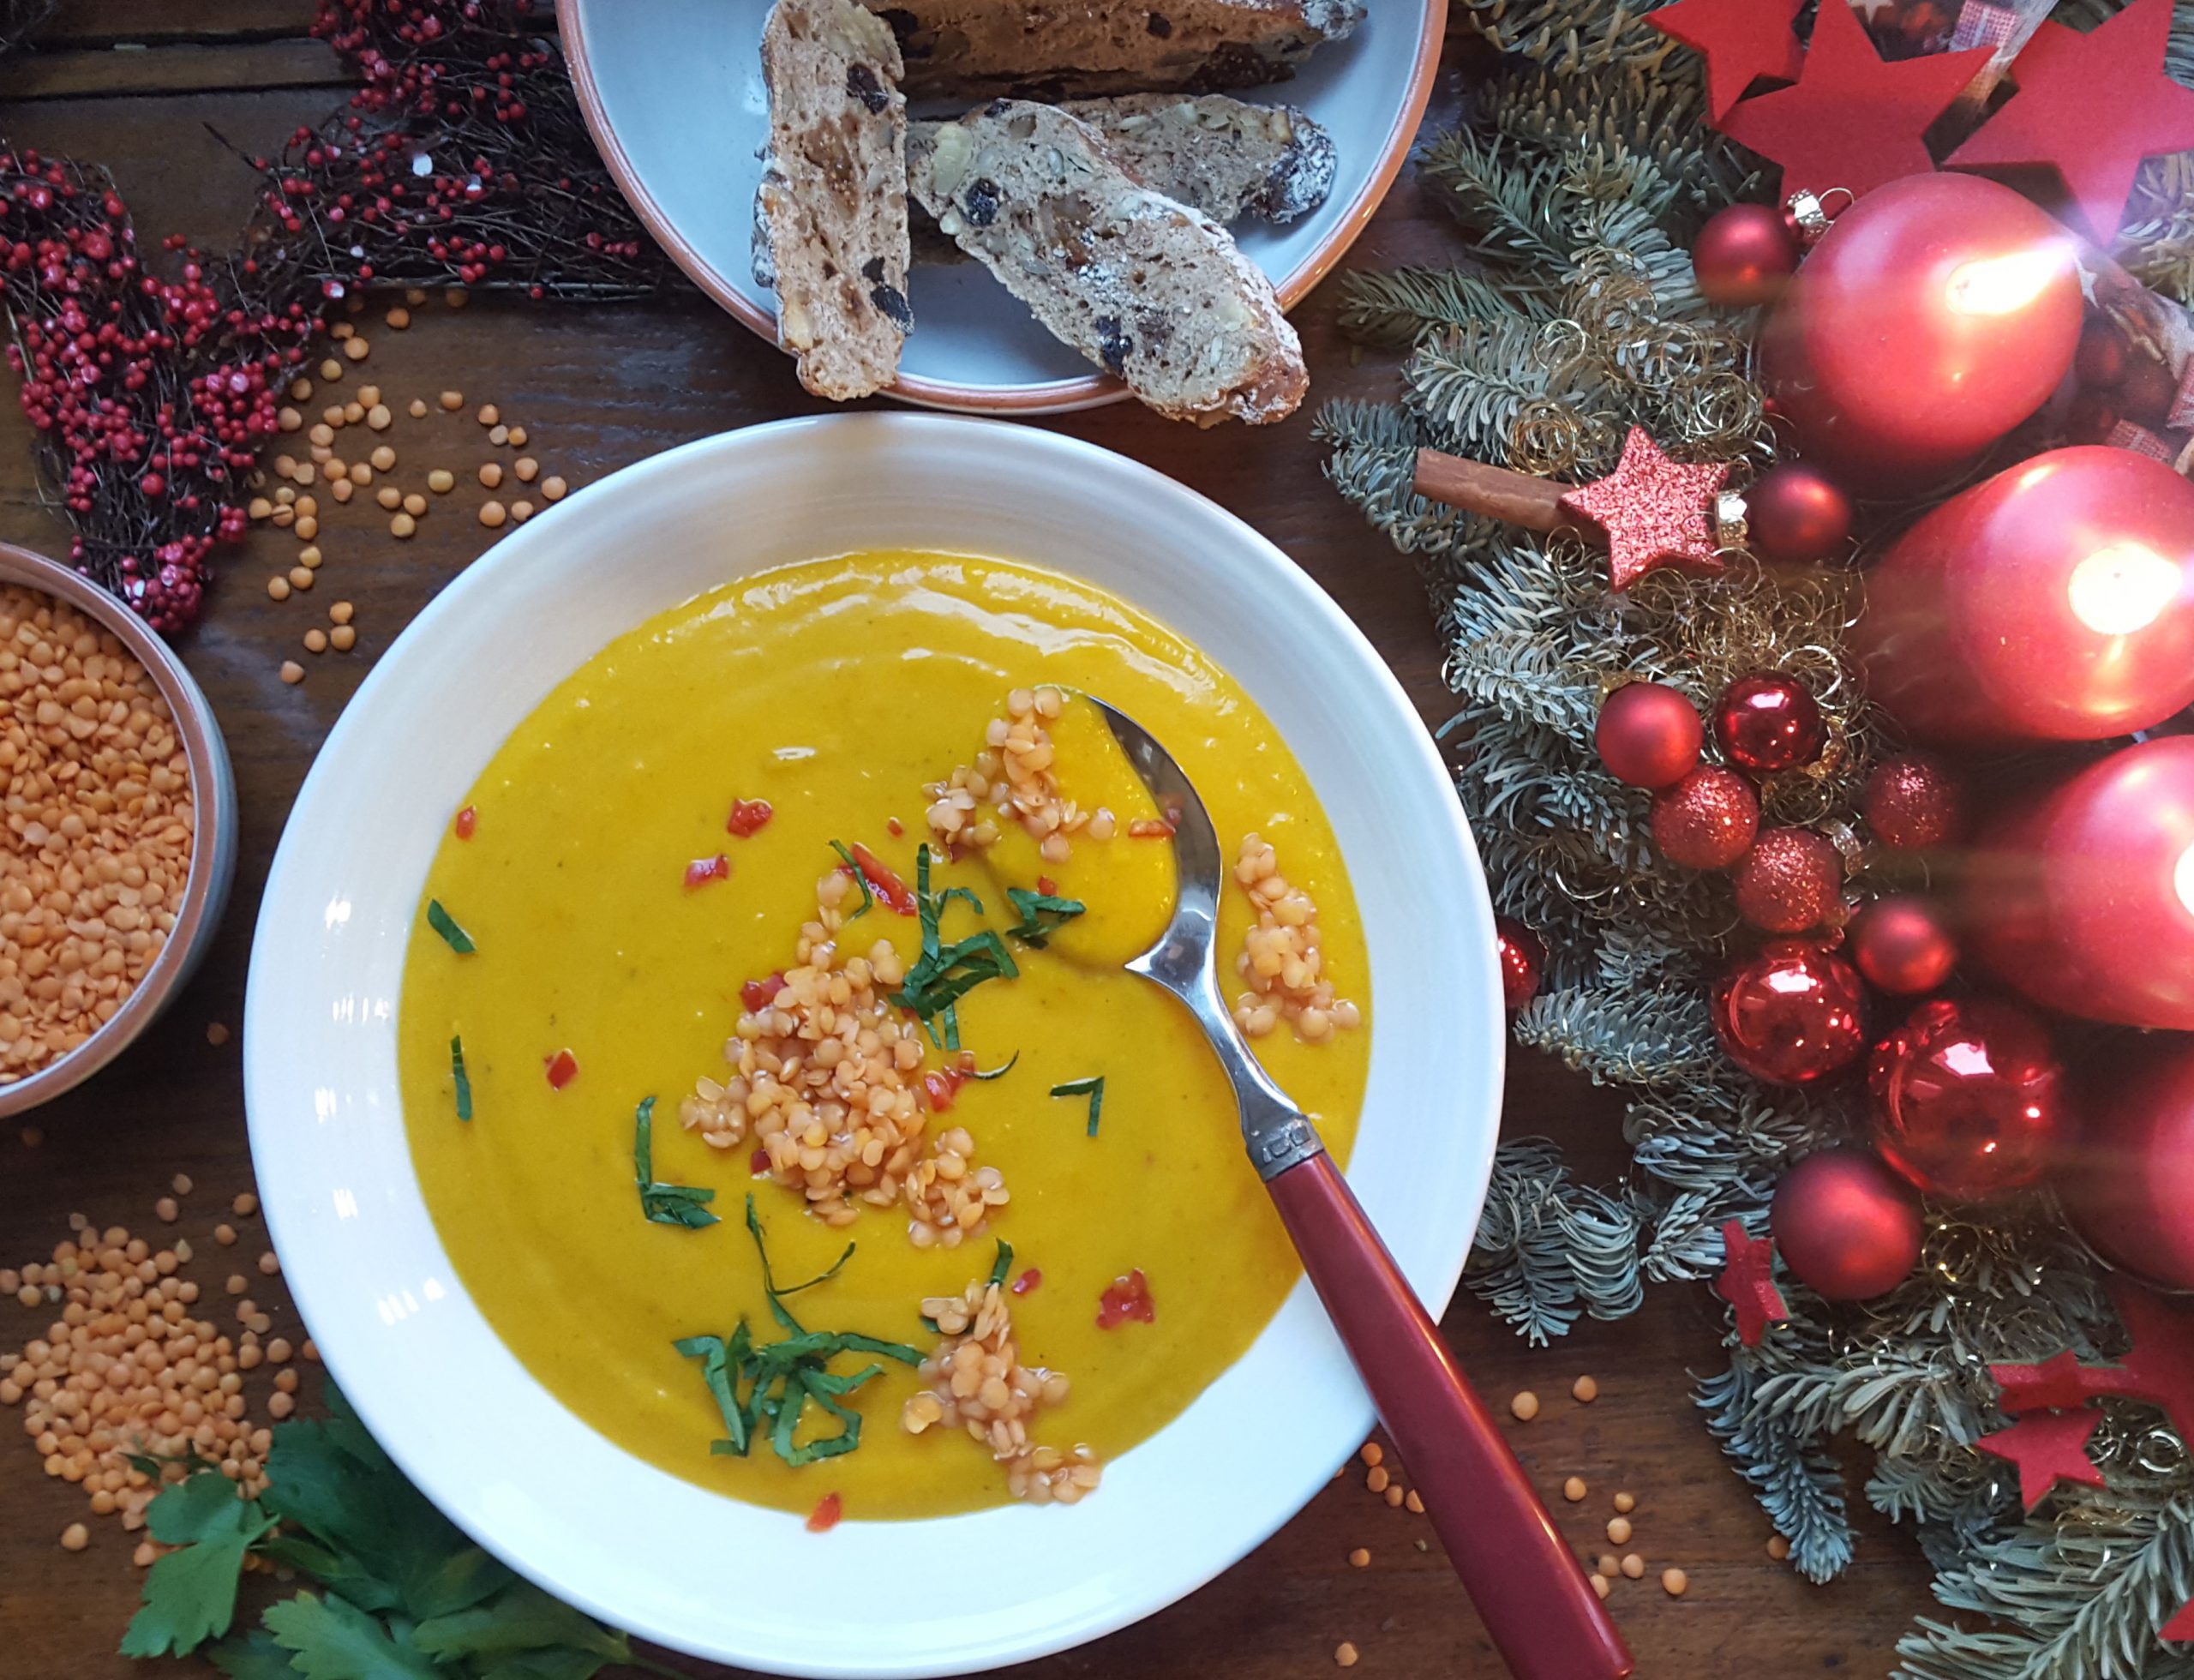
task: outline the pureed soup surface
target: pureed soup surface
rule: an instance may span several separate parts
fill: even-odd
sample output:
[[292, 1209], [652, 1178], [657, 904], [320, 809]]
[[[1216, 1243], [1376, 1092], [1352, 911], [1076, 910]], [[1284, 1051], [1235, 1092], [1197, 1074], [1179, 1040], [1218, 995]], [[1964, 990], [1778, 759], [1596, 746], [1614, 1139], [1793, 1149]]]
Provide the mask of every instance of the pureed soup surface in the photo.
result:
[[[1016, 922], [1002, 888], [1035, 866], [1089, 909], [1043, 951], [1008, 941], [1019, 975], [975, 985], [956, 1005], [962, 1041], [986, 1071], [1018, 1057], [1002, 1077], [962, 1084], [929, 1132], [964, 1125], [1011, 1199], [955, 1247], [913, 1245], [906, 1208], [868, 1206], [835, 1228], [758, 1168], [754, 1137], [718, 1150], [677, 1118], [699, 1076], [722, 1082], [744, 984], [788, 967], [839, 843], [860, 843], [912, 885], [931, 785], [973, 759], [1010, 689], [1043, 684], [1100, 695], [1146, 725], [1180, 760], [1208, 806], [1227, 861], [1253, 831], [1275, 846], [1280, 871], [1316, 903], [1327, 973], [1367, 1020], [1310, 1044], [1284, 1023], [1256, 1041], [1257, 1054], [1346, 1161], [1370, 1059], [1368, 957], [1338, 846], [1298, 765], [1237, 683], [1178, 638], [1116, 597], [1055, 573], [997, 561], [887, 552], [797, 565], [729, 585], [620, 638], [554, 691], [496, 753], [438, 852], [409, 952], [399, 1023], [404, 1103], [416, 1166], [440, 1234], [470, 1295], [526, 1367], [592, 1427], [671, 1473], [743, 1499], [806, 1513], [836, 1493], [848, 1518], [920, 1517], [1003, 1502], [1007, 1475], [960, 1426], [907, 1433], [900, 1413], [924, 1379], [897, 1361], [843, 1401], [864, 1419], [859, 1449], [794, 1469], [758, 1441], [746, 1457], [710, 1455], [727, 1427], [700, 1370], [673, 1341], [748, 1323], [758, 1342], [776, 1338], [743, 1206], [752, 1191], [780, 1286], [824, 1272], [852, 1239], [858, 1250], [835, 1278], [786, 1300], [807, 1330], [852, 1331], [932, 1352], [920, 1305], [986, 1276], [1001, 1239], [1013, 1245], [1011, 1318], [1021, 1363], [1064, 1373], [1071, 1390], [1032, 1421], [1036, 1439], [1109, 1461], [1166, 1423], [1248, 1347], [1292, 1288], [1300, 1268], [1241, 1146], [1232, 1096], [1187, 1012], [1154, 985], [1118, 969], [1171, 915], [1172, 844], [1126, 831], [1150, 804], [1124, 762], [1064, 718], [1057, 730], [1060, 793], [1118, 812], [1114, 838], [1076, 838], [1068, 863], [1038, 865], [1026, 836], [934, 866], [932, 887], [967, 886], [986, 907], [947, 906], [943, 941]], [[635, 1105], [654, 1095], [652, 1179], [714, 1188], [719, 1222], [695, 1230], [644, 1219], [634, 1172]], [[922, 949], [918, 923], [880, 901], [837, 936], [849, 951], [885, 937], [911, 964]], [[1219, 946], [1226, 995], [1256, 912], [1230, 873]], [[1099, 1328], [1103, 1293], [1140, 1270], [1150, 1314]], [[746, 838], [726, 832], [732, 801], [767, 801], [771, 818]], [[477, 948], [462, 956], [427, 925], [426, 901], [441, 904]], [[458, 1119], [452, 1038], [460, 1037], [473, 1116]], [[1088, 1136], [1089, 1098], [1052, 1087], [1103, 1077], [1098, 1132]], [[688, 866], [721, 853], [729, 873], [688, 885]], [[840, 1428], [810, 1404], [801, 1439]], [[548, 1063], [566, 1050], [577, 1070], [554, 1088]], [[878, 1362], [844, 1353], [833, 1374]]]

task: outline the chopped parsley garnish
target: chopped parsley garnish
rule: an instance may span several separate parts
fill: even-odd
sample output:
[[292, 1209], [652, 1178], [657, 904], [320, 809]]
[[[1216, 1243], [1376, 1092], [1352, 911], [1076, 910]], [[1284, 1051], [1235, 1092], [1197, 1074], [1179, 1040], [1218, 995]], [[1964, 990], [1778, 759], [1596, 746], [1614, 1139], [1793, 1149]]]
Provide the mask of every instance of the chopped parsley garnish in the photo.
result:
[[955, 897], [965, 899], [979, 915], [984, 910], [979, 897], [964, 887], [953, 887], [936, 895], [930, 891], [931, 849], [926, 843], [918, 849], [915, 901], [921, 933], [921, 954], [889, 1001], [917, 1015], [935, 1041], [941, 1026], [943, 1048], [960, 1048], [956, 1001], [985, 980], [1016, 977], [1019, 971], [999, 934], [986, 928], [948, 945], [941, 941], [938, 926], [944, 908]]
[[841, 858], [860, 890], [861, 896], [860, 906], [848, 917], [847, 921], [856, 920], [866, 914], [872, 906], [875, 896], [867, 876], [850, 849], [842, 842], [833, 840], [829, 843]]
[[1052, 934], [1075, 918], [1086, 913], [1087, 906], [1080, 901], [1018, 887], [1008, 887], [1005, 894], [1021, 918], [1017, 925], [1007, 930], [1010, 936], [1033, 948], [1044, 948]]
[[459, 955], [473, 954], [477, 948], [471, 937], [451, 915], [438, 899], [430, 899], [427, 909], [427, 919], [431, 928]]
[[639, 1102], [636, 1113], [634, 1154], [635, 1177], [644, 1215], [649, 1221], [697, 1229], [718, 1222], [719, 1216], [706, 1208], [716, 1194], [713, 1188], [654, 1182], [651, 1169], [651, 1123], [656, 1098], [651, 1095]]
[[991, 1287], [998, 1287], [1004, 1283], [1010, 1273], [1015, 1253], [1010, 1244], [1001, 1239], [998, 1240], [995, 1261], [988, 1281]]
[[964, 1075], [967, 1078], [976, 1081], [990, 1081], [1001, 1077], [1016, 1065], [1021, 1053], [1016, 1050], [1007, 1061], [998, 1067], [988, 1071], [978, 1071], [971, 1069]]
[[1100, 1076], [1066, 1083], [1051, 1088], [1050, 1095], [1055, 1098], [1086, 1095], [1089, 1099], [1086, 1135], [1093, 1138], [1098, 1135], [1106, 1079]]
[[[710, 1443], [711, 1455], [747, 1456], [756, 1439], [764, 1439], [777, 1455], [793, 1467], [852, 1452], [860, 1443], [862, 1416], [841, 1402], [883, 1371], [875, 1361], [850, 1374], [836, 1374], [827, 1369], [830, 1359], [842, 1353], [864, 1352], [914, 1365], [921, 1359], [917, 1349], [851, 1332], [807, 1331], [784, 1305], [784, 1299], [835, 1277], [855, 1251], [852, 1243], [827, 1270], [800, 1284], [776, 1286], [752, 1194], [746, 1197], [746, 1223], [760, 1258], [764, 1288], [772, 1317], [787, 1334], [776, 1342], [758, 1343], [743, 1317], [730, 1336], [699, 1335], [680, 1339], [673, 1345], [681, 1355], [697, 1359], [724, 1423], [727, 1437]], [[802, 1416], [810, 1401], [842, 1426], [837, 1433], [798, 1440]]]
[[455, 1087], [456, 1111], [459, 1121], [469, 1122], [473, 1119], [473, 1100], [471, 1084], [468, 1073], [460, 1035], [453, 1035], [450, 1044], [453, 1075]]

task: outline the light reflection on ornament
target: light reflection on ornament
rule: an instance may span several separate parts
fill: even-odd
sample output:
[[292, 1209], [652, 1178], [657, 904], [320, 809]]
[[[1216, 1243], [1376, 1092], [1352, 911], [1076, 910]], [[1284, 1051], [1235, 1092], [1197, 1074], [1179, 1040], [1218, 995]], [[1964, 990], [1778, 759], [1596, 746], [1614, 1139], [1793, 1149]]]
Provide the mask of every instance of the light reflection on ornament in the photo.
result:
[[2050, 241], [1996, 256], [1964, 262], [1953, 269], [1945, 285], [1945, 302], [1954, 313], [1968, 315], [2003, 315], [2023, 309], [2058, 281], [2070, 266], [2070, 247], [2063, 242]]
[[2159, 617], [2184, 585], [2179, 566], [2139, 542], [2118, 542], [2090, 553], [2075, 566], [2066, 585], [2067, 599], [2076, 618], [2099, 634], [2127, 635], [2145, 628]]
[[2179, 855], [2173, 869], [2173, 884], [2175, 893], [2180, 903], [2191, 914], [2194, 914], [2194, 846], [2190, 846]]

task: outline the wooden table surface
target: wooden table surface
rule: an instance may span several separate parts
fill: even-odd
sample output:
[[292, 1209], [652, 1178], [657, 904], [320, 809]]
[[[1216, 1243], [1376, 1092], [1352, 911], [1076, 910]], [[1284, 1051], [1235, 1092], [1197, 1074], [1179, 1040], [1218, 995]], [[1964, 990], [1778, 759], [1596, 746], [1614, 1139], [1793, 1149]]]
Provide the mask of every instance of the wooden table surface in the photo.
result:
[[[487, 546], [471, 469], [489, 453], [470, 409], [489, 400], [527, 429], [543, 470], [580, 484], [688, 439], [817, 409], [782, 357], [683, 285], [656, 302], [620, 306], [428, 305], [402, 333], [362, 315], [372, 354], [345, 382], [377, 382], [395, 403], [461, 388], [466, 412], [399, 423], [391, 436], [411, 464], [451, 465], [461, 483], [405, 543], [367, 498], [323, 511], [325, 564], [313, 593], [276, 604], [262, 585], [293, 562], [295, 539], [265, 527], [222, 560], [223, 580], [183, 652], [220, 713], [235, 762], [243, 819], [237, 887], [211, 958], [165, 1018], [108, 1071], [35, 1115], [42, 1143], [0, 1131], [0, 1267], [41, 1258], [69, 1233], [68, 1215], [195, 1238], [202, 1257], [230, 1197], [249, 1183], [237, 1037], [209, 1044], [209, 1023], [237, 1028], [259, 891], [298, 783], [358, 680], [415, 612]], [[1587, 1324], [1552, 1351], [1532, 1351], [1462, 1294], [1445, 1328], [1506, 1422], [1507, 1398], [1530, 1388], [1544, 1408], [1510, 1437], [1580, 1553], [1597, 1555], [1615, 1491], [1631, 1490], [1646, 1581], [1619, 1583], [1612, 1603], [1647, 1676], [1679, 1680], [1820, 1670], [1885, 1674], [1897, 1629], [1927, 1604], [1924, 1563], [1907, 1539], [1872, 1523], [1849, 1577], [1816, 1589], [1767, 1557], [1768, 1525], [1696, 1419], [1689, 1373], [1715, 1368], [1719, 1319], [1703, 1288], [1668, 1287], [1622, 1325]], [[38, 51], [0, 67], [0, 130], [10, 141], [111, 166], [148, 247], [171, 231], [224, 249], [248, 209], [250, 181], [211, 131], [248, 150], [272, 149], [294, 125], [317, 121], [348, 96], [329, 52], [303, 34], [311, 0], [67, 0]], [[1350, 1475], [1212, 1586], [1132, 1629], [1029, 1667], [1028, 1674], [1262, 1680], [1326, 1673], [1340, 1641], [1358, 1646], [1364, 1675], [1493, 1677], [1503, 1672], [1423, 1517], [1390, 1509]], [[1451, 710], [1422, 592], [1410, 567], [1324, 484], [1309, 413], [1322, 399], [1388, 394], [1392, 369], [1375, 357], [1356, 362], [1334, 329], [1331, 284], [1296, 310], [1314, 371], [1312, 405], [1279, 428], [1195, 432], [1126, 405], [1042, 423], [1154, 465], [1242, 515], [1315, 575], [1380, 647], [1430, 723]], [[105, 1518], [81, 1555], [58, 1548], [62, 1528], [88, 1515], [80, 1491], [47, 1476], [26, 1441], [0, 1452], [0, 1671], [15, 1680], [93, 1680], [134, 1671], [113, 1650], [139, 1591], [131, 1537]], [[1519, 1056], [1511, 1065], [1504, 1128], [1560, 1137], [1592, 1173], [1622, 1170], [1617, 1105], [1552, 1065]], [[1352, 267], [1448, 260], [1455, 237], [1406, 176], [1347, 261]], [[39, 503], [21, 411], [0, 403], [0, 538], [60, 554], [67, 534]], [[336, 598], [357, 603], [357, 650], [313, 657], [300, 639]], [[0, 1299], [0, 1350], [40, 1335], [48, 1316]], [[159, 1227], [152, 1207], [177, 1171], [196, 1181], [177, 1227]], [[292, 1335], [296, 1316], [275, 1287], [253, 1293]], [[1657, 1584], [1664, 1564], [1688, 1571], [1688, 1595], [1673, 1600]], [[1446, 70], [1430, 122], [1456, 108], [1459, 72]], [[1585, 1371], [1598, 1381], [1598, 1401], [1578, 1406], [1569, 1387]], [[287, 657], [309, 666], [301, 687], [277, 678]], [[1580, 1505], [1559, 1493], [1572, 1474], [1591, 1486]], [[208, 1286], [225, 1268], [201, 1257]], [[729, 1672], [673, 1659], [695, 1675]]]

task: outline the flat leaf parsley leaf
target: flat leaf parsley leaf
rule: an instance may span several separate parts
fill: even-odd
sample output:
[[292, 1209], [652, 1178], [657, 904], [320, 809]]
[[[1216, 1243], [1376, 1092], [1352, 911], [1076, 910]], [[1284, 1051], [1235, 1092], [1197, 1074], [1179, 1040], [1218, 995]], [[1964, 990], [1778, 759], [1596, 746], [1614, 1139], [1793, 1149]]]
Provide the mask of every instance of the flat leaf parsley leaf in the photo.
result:
[[1077, 1095], [1086, 1095], [1089, 1098], [1086, 1136], [1094, 1138], [1098, 1134], [1105, 1085], [1105, 1078], [1100, 1076], [1080, 1079], [1052, 1087], [1048, 1094], [1054, 1098]]
[[1017, 887], [1008, 887], [1005, 894], [1021, 918], [1017, 925], [1007, 930], [1008, 935], [1033, 948], [1045, 948], [1051, 935], [1074, 919], [1086, 914], [1087, 905], [1081, 901]]
[[427, 906], [427, 919], [431, 928], [459, 955], [472, 954], [477, 950], [475, 942], [466, 931], [456, 921], [438, 899], [431, 899]]
[[1000, 936], [988, 927], [946, 946], [938, 932], [943, 909], [955, 897], [962, 898], [980, 915], [984, 906], [973, 892], [958, 885], [935, 895], [930, 890], [932, 849], [925, 843], [918, 849], [915, 901], [921, 933], [921, 955], [907, 972], [900, 989], [888, 1001], [918, 1016], [933, 1041], [955, 1052], [960, 1046], [956, 1001], [975, 986], [992, 978], [1016, 978], [1020, 972]]
[[715, 1199], [715, 1189], [653, 1181], [651, 1169], [651, 1118], [656, 1098], [651, 1095], [640, 1102], [636, 1112], [634, 1155], [635, 1178], [644, 1213], [649, 1221], [698, 1229], [718, 1222], [719, 1216], [705, 1206]]

